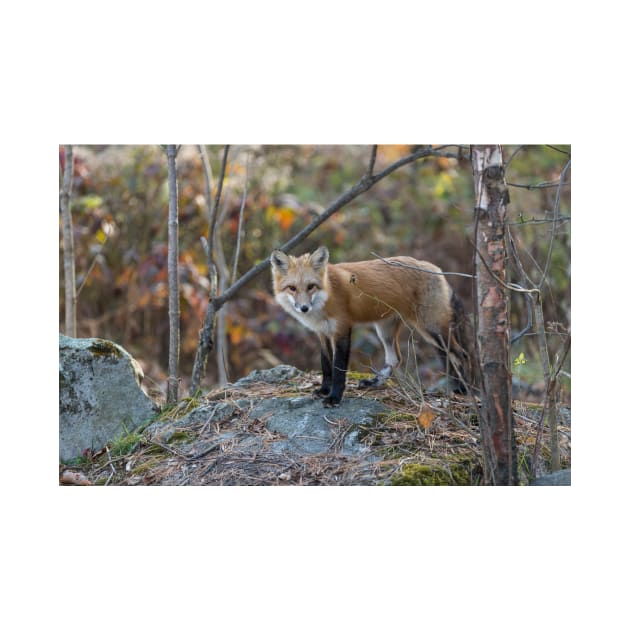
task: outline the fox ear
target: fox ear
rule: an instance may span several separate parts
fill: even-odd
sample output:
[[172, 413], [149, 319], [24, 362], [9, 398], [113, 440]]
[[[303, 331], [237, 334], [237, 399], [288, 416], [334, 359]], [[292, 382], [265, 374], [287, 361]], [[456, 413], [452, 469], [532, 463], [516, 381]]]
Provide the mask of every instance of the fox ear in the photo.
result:
[[310, 255], [309, 259], [312, 265], [313, 269], [318, 270], [326, 266], [329, 258], [329, 251], [325, 246], [321, 246]]
[[271, 252], [270, 261], [273, 268], [282, 273], [286, 274], [288, 270], [289, 259], [288, 255], [280, 250], [275, 250]]

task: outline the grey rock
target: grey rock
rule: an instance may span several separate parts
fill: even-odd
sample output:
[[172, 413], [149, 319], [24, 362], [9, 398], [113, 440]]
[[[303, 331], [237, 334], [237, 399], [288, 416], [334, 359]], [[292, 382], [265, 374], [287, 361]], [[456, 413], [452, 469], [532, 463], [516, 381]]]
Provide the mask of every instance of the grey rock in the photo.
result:
[[[360, 443], [360, 426], [374, 423], [375, 416], [388, 410], [380, 401], [347, 397], [338, 408], [324, 408], [321, 399], [305, 396], [291, 398], [281, 397], [238, 400], [231, 402], [214, 402], [203, 405], [178, 419], [165, 425], [157, 420], [146, 429], [145, 434], [164, 443], [179, 429], [205, 422], [209, 423], [203, 439], [215, 440], [210, 429], [212, 422], [225, 420], [236, 411], [242, 410], [247, 422], [262, 422], [268, 431], [278, 435], [268, 443], [269, 452], [277, 454], [288, 454], [299, 456], [334, 452], [338, 454], [353, 456], [368, 454], [368, 449]], [[258, 436], [247, 436], [247, 429], [244, 425], [240, 434], [230, 433], [230, 438], [238, 441], [240, 450], [260, 450], [265, 446]], [[197, 444], [196, 451], [204, 449]]]
[[246, 387], [256, 383], [263, 383], [274, 384], [286, 382], [300, 375], [302, 372], [293, 366], [282, 364], [270, 369], [258, 370], [254, 370], [244, 377], [235, 382], [233, 387]]
[[59, 456], [63, 462], [77, 457], [86, 449], [99, 450], [109, 441], [135, 429], [148, 420], [160, 409], [142, 390], [140, 384], [143, 374], [139, 365], [125, 349], [111, 341], [95, 338], [76, 339], [60, 335], [59, 343]]
[[531, 485], [540, 486], [571, 486], [571, 468], [561, 470], [538, 477]]
[[357, 455], [367, 451], [359, 442], [359, 429], [361, 425], [372, 424], [376, 415], [386, 411], [386, 407], [378, 401], [346, 397], [339, 407], [329, 408], [323, 407], [321, 399], [309, 397], [297, 398], [271, 398], [255, 404], [251, 412], [251, 417], [265, 419], [268, 430], [287, 436], [288, 440], [276, 442], [273, 448], [279, 452], [293, 452], [297, 454], [314, 454], [331, 451], [339, 452], [345, 455]]
[[213, 423], [219, 423], [232, 415], [242, 409], [247, 409], [249, 405], [248, 400], [237, 400], [233, 402], [223, 402], [203, 404], [179, 418], [166, 422], [162, 419], [159, 419], [149, 425], [145, 430], [145, 435], [160, 442], [168, 442], [170, 438], [175, 432], [188, 429], [200, 424], [207, 424], [206, 432], [208, 432]]

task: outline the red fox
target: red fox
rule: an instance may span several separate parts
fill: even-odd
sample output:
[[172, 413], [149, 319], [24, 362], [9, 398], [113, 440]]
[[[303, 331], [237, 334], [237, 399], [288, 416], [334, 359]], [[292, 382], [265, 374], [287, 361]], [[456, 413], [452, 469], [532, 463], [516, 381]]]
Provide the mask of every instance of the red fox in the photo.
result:
[[373, 323], [385, 352], [385, 365], [374, 377], [360, 381], [359, 388], [380, 386], [388, 379], [401, 360], [398, 338], [403, 323], [415, 329], [424, 339], [437, 348], [445, 360], [456, 392], [467, 392], [471, 372], [463, 307], [438, 267], [430, 263], [405, 256], [349, 263], [328, 264], [329, 254], [327, 247], [321, 246], [312, 253], [298, 257], [290, 256], [280, 250], [274, 250], [270, 256], [275, 299], [285, 310], [309, 329], [319, 334], [321, 347], [322, 383], [316, 394], [324, 397], [324, 406], [336, 406], [341, 402], [345, 388], [353, 324]]

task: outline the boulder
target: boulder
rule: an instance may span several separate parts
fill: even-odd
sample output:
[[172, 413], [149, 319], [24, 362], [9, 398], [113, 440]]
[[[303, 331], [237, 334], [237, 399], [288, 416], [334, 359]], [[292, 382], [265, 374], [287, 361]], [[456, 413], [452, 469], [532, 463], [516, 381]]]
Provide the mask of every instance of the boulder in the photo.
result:
[[139, 365], [125, 349], [112, 341], [95, 338], [71, 338], [60, 334], [59, 348], [59, 456], [61, 461], [68, 461], [81, 455], [86, 449], [99, 450], [109, 441], [135, 429], [148, 420], [159, 410], [159, 406], [144, 393], [140, 386], [143, 374]]
[[530, 485], [541, 486], [571, 486], [571, 468], [567, 469], [564, 469], [554, 472], [537, 477], [537, 479]]
[[336, 451], [344, 455], [358, 455], [367, 453], [368, 448], [359, 443], [359, 434], [361, 425], [371, 425], [377, 415], [388, 410], [380, 401], [346, 397], [339, 407], [327, 408], [323, 407], [321, 399], [309, 396], [292, 398], [272, 398], [255, 403], [250, 412], [250, 417], [263, 420], [268, 430], [288, 437], [274, 444], [274, 450], [285, 452], [291, 452], [297, 455], [314, 454]]
[[281, 384], [300, 376], [302, 372], [293, 366], [282, 364], [269, 369], [260, 369], [254, 370], [244, 377], [238, 380], [234, 383], [234, 387], [245, 388], [258, 383], [273, 384]]

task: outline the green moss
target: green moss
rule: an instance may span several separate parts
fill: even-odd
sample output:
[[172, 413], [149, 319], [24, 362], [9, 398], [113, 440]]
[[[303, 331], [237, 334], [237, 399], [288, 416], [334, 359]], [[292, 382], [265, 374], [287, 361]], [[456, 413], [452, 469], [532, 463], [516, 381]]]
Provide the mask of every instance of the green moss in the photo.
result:
[[143, 455], [158, 455], [166, 453], [170, 453], [167, 451], [159, 444], [155, 443], [150, 443], [143, 451]]
[[140, 439], [140, 434], [133, 432], [135, 433], [126, 433], [111, 443], [109, 449], [112, 456], [123, 456], [129, 454]]
[[406, 464], [396, 473], [391, 477], [391, 484], [395, 486], [418, 486], [453, 485], [449, 473], [443, 469], [421, 464]]
[[391, 479], [391, 485], [434, 486], [451, 486], [455, 485], [466, 486], [479, 484], [482, 477], [482, 471], [480, 463], [465, 455], [456, 455], [443, 465], [432, 463], [411, 463], [403, 465], [401, 469], [394, 474]]
[[200, 406], [201, 402], [197, 397], [187, 397], [176, 403], [165, 405], [162, 410], [157, 419], [160, 421], [173, 420], [181, 418]]
[[168, 452], [161, 450], [159, 453], [155, 454], [150, 458], [139, 464], [132, 469], [132, 474], [136, 475], [140, 475], [148, 472], [155, 468], [155, 466], [168, 457]]
[[169, 437], [167, 441], [169, 443], [174, 443], [187, 441], [191, 441], [191, 437], [187, 432], [183, 431], [174, 431]]
[[98, 356], [114, 356], [118, 358], [122, 358], [122, 354], [119, 348], [112, 342], [106, 340], [102, 340], [98, 339], [93, 342], [88, 348], [89, 351]]
[[398, 411], [394, 411], [389, 413], [384, 414], [380, 414], [377, 416], [378, 420], [385, 424], [388, 424], [398, 422], [417, 422], [417, 416], [412, 413]]
[[73, 468], [81, 468], [88, 464], [89, 462], [88, 458], [84, 455], [80, 455], [63, 463], [67, 466]]
[[362, 379], [366, 379], [373, 378], [373, 374], [352, 371], [348, 371], [347, 370], [346, 375], [347, 380], [355, 380], [357, 381]]

